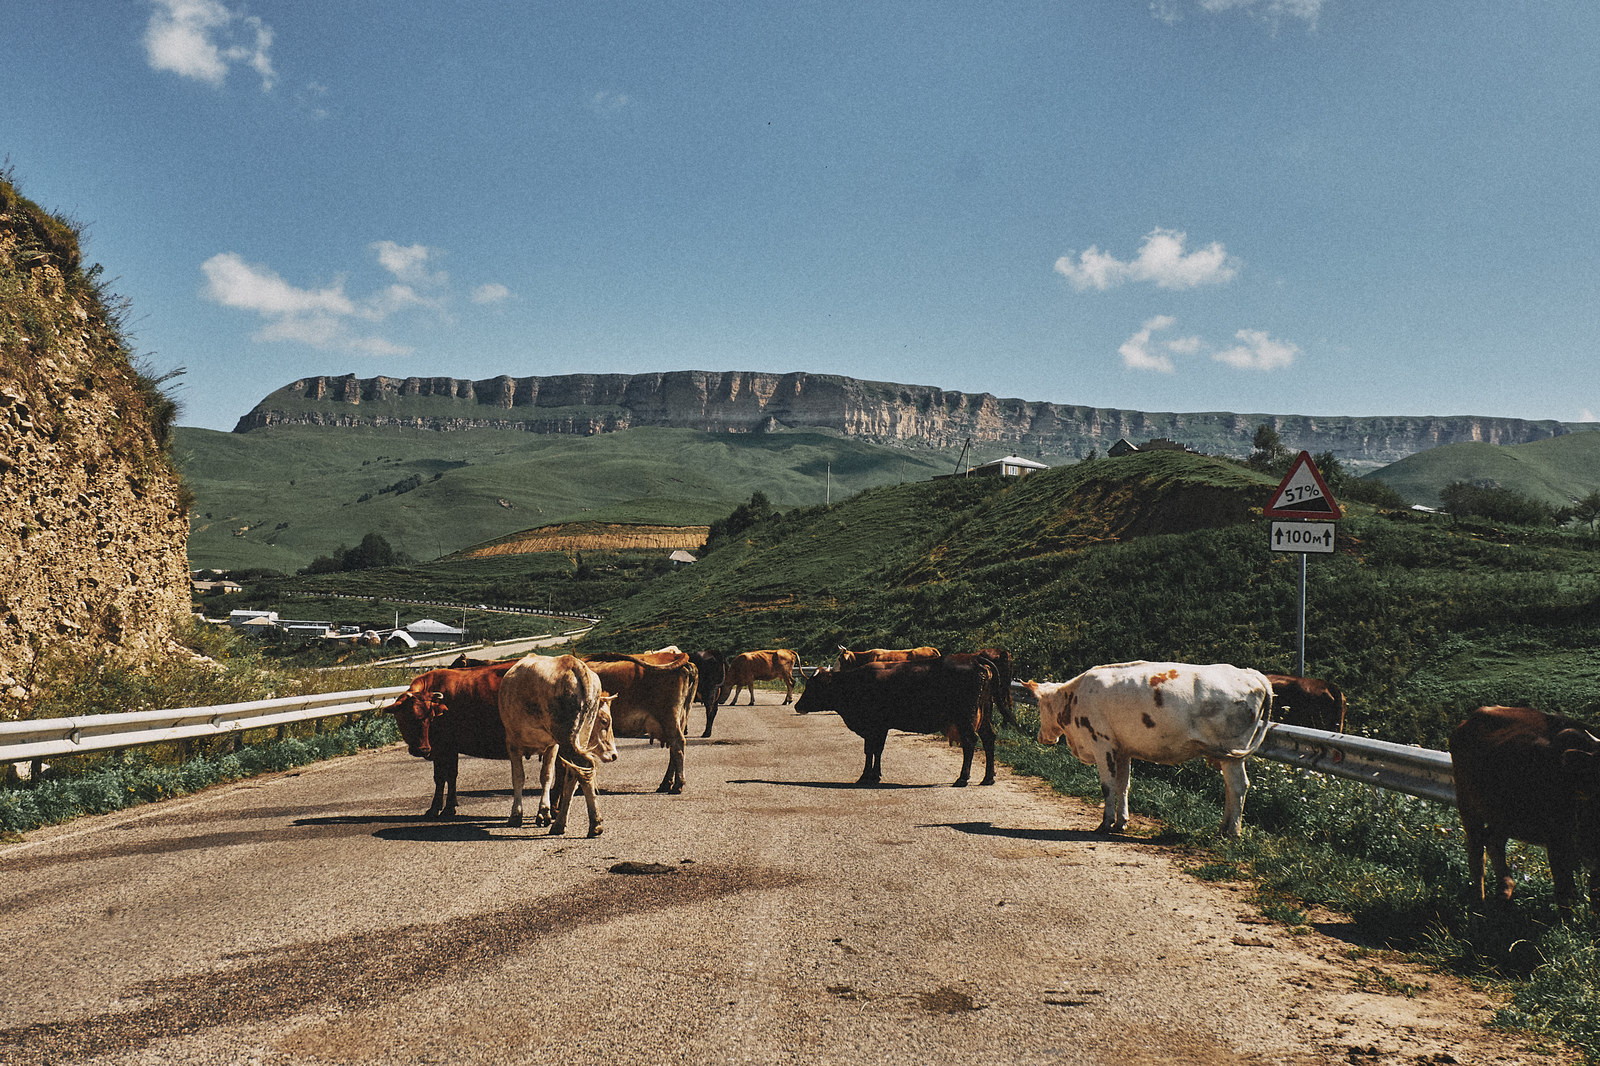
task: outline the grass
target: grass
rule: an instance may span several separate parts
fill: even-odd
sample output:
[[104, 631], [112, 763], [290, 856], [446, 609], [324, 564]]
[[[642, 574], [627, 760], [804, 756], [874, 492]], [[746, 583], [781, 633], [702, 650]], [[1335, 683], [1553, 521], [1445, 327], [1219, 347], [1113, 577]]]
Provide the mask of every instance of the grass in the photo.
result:
[[[570, 520], [705, 526], [760, 489], [782, 508], [823, 502], [830, 489], [839, 498], [871, 487], [948, 471], [954, 460], [934, 451], [908, 452], [825, 434], [790, 432], [737, 436], [651, 428], [585, 437], [484, 430], [452, 433], [419, 430], [286, 426], [235, 434], [181, 427], [175, 431], [175, 453], [197, 499], [191, 515], [190, 558], [193, 566], [229, 569], [264, 567], [292, 573], [342, 544], [356, 544], [367, 531], [379, 531], [397, 549], [416, 559], [432, 559], [526, 529]], [[415, 478], [421, 481], [409, 491], [383, 491]]]
[[1416, 453], [1369, 475], [1385, 482], [1414, 503], [1439, 506], [1439, 490], [1455, 481], [1504, 487], [1555, 507], [1564, 506], [1600, 488], [1600, 433], [1580, 432], [1522, 444], [1501, 446], [1475, 442], [1448, 445]]

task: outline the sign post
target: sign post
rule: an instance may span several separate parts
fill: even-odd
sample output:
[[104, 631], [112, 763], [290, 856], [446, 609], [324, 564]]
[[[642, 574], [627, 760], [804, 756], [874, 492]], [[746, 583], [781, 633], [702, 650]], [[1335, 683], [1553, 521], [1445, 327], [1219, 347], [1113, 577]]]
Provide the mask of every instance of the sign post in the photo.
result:
[[1300, 554], [1299, 603], [1298, 676], [1305, 676], [1305, 652], [1306, 558], [1309, 553], [1330, 554], [1334, 551], [1334, 523], [1342, 517], [1342, 512], [1308, 452], [1301, 451], [1264, 509], [1264, 515], [1272, 520], [1268, 547], [1275, 551], [1294, 552]]

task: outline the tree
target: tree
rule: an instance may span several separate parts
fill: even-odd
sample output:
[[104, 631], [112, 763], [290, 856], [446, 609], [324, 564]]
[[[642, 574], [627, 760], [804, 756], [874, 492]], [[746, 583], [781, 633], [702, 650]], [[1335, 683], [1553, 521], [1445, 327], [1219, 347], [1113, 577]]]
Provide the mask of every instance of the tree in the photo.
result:
[[1578, 520], [1588, 524], [1592, 533], [1595, 529], [1596, 524], [1600, 519], [1600, 489], [1589, 493], [1573, 505], [1573, 516]]
[[758, 523], [774, 516], [776, 513], [767, 495], [759, 490], [754, 492], [748, 502], [740, 504], [725, 518], [714, 521], [709, 528], [708, 536], [702, 551], [712, 551], [718, 542], [735, 537]]
[[1283, 444], [1277, 431], [1270, 424], [1262, 423], [1256, 428], [1253, 439], [1253, 450], [1247, 462], [1252, 468], [1268, 471], [1273, 470], [1280, 465], [1289, 457], [1288, 450]]

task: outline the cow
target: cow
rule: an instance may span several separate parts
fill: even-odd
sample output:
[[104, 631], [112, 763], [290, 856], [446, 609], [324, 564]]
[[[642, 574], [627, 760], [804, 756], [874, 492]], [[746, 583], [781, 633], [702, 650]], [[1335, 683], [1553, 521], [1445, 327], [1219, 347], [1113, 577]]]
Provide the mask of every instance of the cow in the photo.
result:
[[947, 653], [944, 657], [947, 661], [962, 662], [982, 659], [991, 667], [991, 689], [993, 702], [1009, 726], [1020, 731], [1020, 724], [1014, 715], [1014, 707], [1012, 661], [1008, 650], [997, 647], [987, 647], [971, 652], [959, 652]]
[[680, 794], [684, 786], [683, 768], [689, 712], [697, 686], [698, 670], [686, 653], [653, 652], [636, 655], [602, 653], [583, 657], [591, 670], [598, 675], [604, 690], [616, 694], [610, 709], [615, 736], [650, 737], [669, 750], [668, 768], [657, 792]]
[[564, 834], [574, 787], [582, 787], [588, 808], [590, 837], [599, 836], [604, 830], [595, 799], [594, 777], [598, 762], [612, 762], [616, 757], [609, 706], [614, 696], [603, 691], [599, 677], [582, 660], [570, 655], [548, 656], [528, 654], [511, 665], [501, 681], [499, 707], [511, 764], [512, 806], [507, 825], [518, 828], [522, 823], [522, 793], [525, 780], [523, 761], [528, 755], [539, 754], [549, 766], [552, 749], [567, 775], [557, 793], [550, 834]]
[[923, 659], [939, 658], [942, 654], [939, 648], [930, 646], [902, 649], [892, 649], [876, 648], [857, 652], [840, 645], [838, 650], [837, 669], [841, 670], [850, 669], [876, 662], [899, 662]]
[[696, 698], [703, 706], [705, 711], [705, 725], [701, 738], [711, 738], [713, 726], [726, 673], [726, 661], [720, 651], [706, 649], [689, 653], [698, 671], [698, 677]]
[[1273, 688], [1274, 720], [1282, 724], [1319, 729], [1331, 732], [1343, 732], [1347, 700], [1337, 684], [1319, 679], [1267, 673], [1267, 677]]
[[994, 732], [990, 702], [992, 668], [984, 661], [957, 663], [942, 659], [931, 660], [870, 664], [843, 671], [820, 670], [809, 680], [794, 708], [800, 714], [834, 710], [851, 731], [862, 737], [865, 760], [858, 786], [881, 784], [881, 759], [888, 732], [892, 729], [910, 733], [937, 734], [955, 728], [962, 742], [963, 764], [953, 787], [967, 786], [976, 743], [981, 738], [986, 756], [985, 786], [994, 784]]
[[1498, 882], [1496, 900], [1508, 905], [1515, 887], [1504, 856], [1508, 838], [1546, 847], [1559, 913], [1563, 921], [1570, 920], [1576, 892], [1575, 875], [1580, 863], [1592, 867], [1587, 886], [1591, 913], [1600, 914], [1600, 869], [1594, 869], [1600, 848], [1600, 740], [1583, 722], [1525, 707], [1487, 706], [1472, 710], [1454, 730], [1449, 741], [1458, 810], [1464, 827], [1472, 890], [1477, 904], [1485, 901], [1484, 867], [1486, 849]]
[[735, 704], [740, 688], [748, 688], [750, 692], [750, 704], [754, 704], [754, 682], [768, 680], [781, 680], [785, 684], [786, 694], [783, 703], [787, 705], [793, 701], [794, 675], [800, 661], [796, 651], [785, 649], [775, 649], [741, 652], [729, 657], [726, 662], [725, 679], [718, 699], [719, 703]]
[[504, 728], [499, 715], [498, 697], [501, 680], [512, 662], [431, 670], [413, 679], [407, 692], [384, 710], [393, 715], [410, 754], [432, 761], [435, 792], [424, 818], [453, 817], [457, 810], [457, 780], [460, 755], [503, 760], [507, 758]]
[[1093, 667], [1068, 681], [1059, 683], [1023, 682], [1039, 702], [1039, 743], [1056, 744], [1064, 736], [1076, 758], [1097, 768], [1104, 798], [1104, 814], [1097, 832], [1112, 833], [1124, 830], [1128, 820], [1128, 795], [1133, 758], [1171, 766], [1201, 755], [1221, 771], [1225, 787], [1225, 811], [1220, 831], [1226, 836], [1238, 837], [1249, 783], [1243, 760], [1261, 745], [1268, 729], [1273, 689], [1263, 673], [1226, 664], [1199, 665], [1142, 661]]

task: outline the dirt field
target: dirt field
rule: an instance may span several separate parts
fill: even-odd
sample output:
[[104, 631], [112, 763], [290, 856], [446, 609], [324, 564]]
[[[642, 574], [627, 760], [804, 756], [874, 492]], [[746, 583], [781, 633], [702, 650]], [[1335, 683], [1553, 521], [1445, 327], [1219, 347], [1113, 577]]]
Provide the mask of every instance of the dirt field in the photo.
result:
[[670, 526], [583, 523], [544, 527], [502, 542], [461, 553], [468, 558], [547, 552], [569, 553], [582, 551], [662, 549], [695, 551], [704, 545], [710, 526]]

